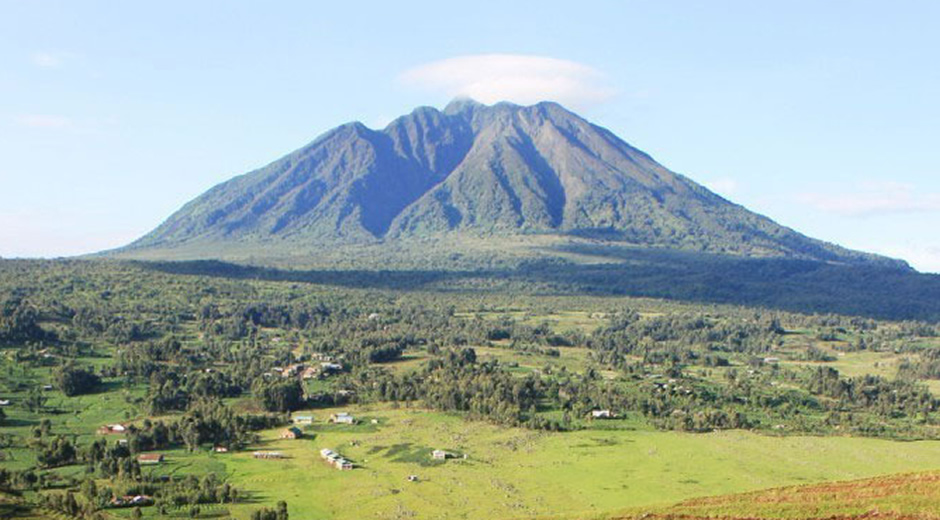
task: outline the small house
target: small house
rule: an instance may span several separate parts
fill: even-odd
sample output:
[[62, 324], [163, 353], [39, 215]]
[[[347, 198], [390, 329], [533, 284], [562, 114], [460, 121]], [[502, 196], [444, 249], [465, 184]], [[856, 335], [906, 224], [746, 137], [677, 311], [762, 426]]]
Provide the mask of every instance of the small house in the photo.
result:
[[355, 424], [356, 420], [353, 416], [345, 412], [339, 412], [341, 413], [331, 414], [330, 421], [335, 424]]
[[418, 480], [418, 476], [416, 475], [410, 475], [406, 478], [410, 482], [417, 482]]
[[228, 447], [219, 445], [218, 445], [213, 448], [214, 453], [226, 453], [229, 451]]
[[779, 363], [780, 359], [777, 357], [765, 357], [762, 361], [766, 364], [775, 364]]
[[280, 435], [280, 439], [300, 439], [303, 435], [302, 431], [298, 428], [294, 427], [289, 427], [282, 431]]
[[436, 449], [432, 451], [432, 458], [436, 460], [443, 460], [447, 459], [450, 454], [444, 450]]
[[313, 415], [298, 415], [293, 417], [293, 424], [299, 424], [308, 425], [313, 424], [314, 420]]
[[608, 409], [604, 409], [602, 410], [593, 410], [591, 413], [591, 419], [609, 419], [614, 417], [614, 414]]
[[354, 468], [354, 464], [335, 451], [325, 448], [320, 450], [321, 458], [338, 470], [350, 470]]
[[320, 369], [322, 373], [326, 374], [343, 371], [343, 365], [333, 362], [321, 362], [320, 365]]
[[109, 425], [105, 425], [100, 427], [97, 431], [100, 434], [106, 435], [111, 434], [122, 434], [127, 431], [127, 427], [121, 424], [111, 424]]
[[8, 399], [3, 399], [1, 400], [0, 401], [0, 406], [9, 406], [11, 403], [12, 402]]
[[280, 459], [285, 458], [281, 452], [271, 451], [257, 451], [252, 453], [252, 456], [256, 459]]
[[160, 454], [150, 453], [145, 453], [140, 455], [139, 455], [137, 459], [139, 464], [146, 465], [162, 464], [165, 460], [164, 455]]

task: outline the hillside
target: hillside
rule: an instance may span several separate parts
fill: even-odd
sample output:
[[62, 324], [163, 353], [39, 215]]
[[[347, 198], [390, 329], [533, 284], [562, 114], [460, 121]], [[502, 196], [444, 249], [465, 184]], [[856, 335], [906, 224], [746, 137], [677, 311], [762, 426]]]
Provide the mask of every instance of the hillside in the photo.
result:
[[456, 242], [455, 250], [471, 254], [479, 242], [511, 242], [520, 236], [549, 238], [566, 243], [607, 242], [759, 257], [781, 257], [853, 264], [874, 264], [908, 268], [905, 263], [851, 250], [807, 237], [722, 198], [684, 176], [672, 172], [605, 129], [591, 123], [559, 105], [546, 102], [526, 107], [505, 103], [487, 106], [469, 100], [452, 102], [442, 111], [425, 106], [397, 119], [379, 132], [353, 122], [327, 132], [310, 144], [262, 168], [217, 185], [184, 206], [152, 232], [115, 253], [123, 257], [177, 259], [318, 256], [325, 248], [377, 246], [379, 252], [388, 247], [420, 252], [428, 239]]
[[891, 519], [933, 519], [940, 513], [940, 475], [936, 471], [895, 475], [858, 480], [833, 482], [771, 489], [747, 493], [691, 499], [658, 511], [624, 517], [622, 520], [641, 518], [649, 520], [744, 519], [806, 519], [819, 518], [848, 520], [868, 518]]

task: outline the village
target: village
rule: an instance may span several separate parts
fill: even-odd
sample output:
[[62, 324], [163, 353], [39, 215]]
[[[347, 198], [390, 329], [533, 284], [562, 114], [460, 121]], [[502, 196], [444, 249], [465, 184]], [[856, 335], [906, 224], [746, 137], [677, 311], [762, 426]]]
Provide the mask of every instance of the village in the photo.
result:
[[[267, 372], [262, 373], [263, 377], [270, 378], [279, 377], [287, 379], [292, 378], [298, 378], [305, 380], [324, 379], [330, 376], [343, 372], [345, 368], [344, 364], [331, 355], [319, 353], [313, 353], [310, 357], [310, 362], [301, 361], [284, 366], [274, 366]], [[273, 338], [276, 340], [280, 338]]]
[[[307, 438], [314, 439], [316, 434], [306, 434], [303, 428], [312, 426], [317, 422], [313, 413], [296, 413], [290, 420], [293, 425], [280, 429], [277, 435], [278, 440], [295, 441]], [[320, 458], [330, 466], [341, 471], [348, 471], [357, 467], [356, 463], [333, 448], [320, 448]], [[354, 426], [360, 423], [360, 419], [348, 412], [339, 411], [330, 414], [322, 423], [341, 426]], [[141, 466], [157, 466], [166, 463], [166, 455], [158, 453], [149, 452], [140, 454], [135, 458]], [[100, 426], [96, 432], [100, 435], [126, 435], [132, 427], [124, 424], [116, 423]], [[251, 453], [252, 458], [260, 460], [280, 460], [289, 458], [284, 452], [275, 450], [256, 450]], [[459, 455], [443, 449], [436, 448], [430, 451], [429, 459], [440, 462], [455, 458], [468, 459], [468, 454]], [[147, 505], [147, 497], [114, 497], [113, 507], [124, 507], [130, 505]], [[588, 419], [597, 420], [613, 419], [618, 416], [609, 409], [596, 409], [588, 413]], [[230, 450], [229, 446], [216, 445], [210, 450], [217, 454], [228, 454]], [[417, 482], [418, 476], [413, 474], [408, 476], [408, 481]], [[122, 445], [126, 445], [128, 440], [121, 438], [117, 442]], [[375, 426], [379, 421], [373, 418], [368, 421]], [[359, 441], [349, 441], [354, 446], [359, 446]]]
[[[318, 423], [313, 413], [297, 413], [290, 418], [291, 425], [280, 429], [277, 434], [277, 439], [281, 441], [296, 441], [316, 438], [315, 433], [305, 433], [305, 429]], [[319, 457], [331, 467], [341, 471], [349, 471], [357, 467], [357, 463], [334, 448], [319, 448]], [[322, 419], [321, 424], [343, 427], [359, 425], [361, 420], [349, 412], [337, 411]], [[123, 437], [131, 432], [134, 426], [120, 423], [104, 424], [96, 430], [99, 435], [122, 436], [116, 441], [121, 445], [127, 445], [127, 440]], [[113, 497], [110, 506], [118, 508], [123, 507], [152, 505], [153, 501], [152, 497], [142, 495]], [[168, 462], [165, 454], [153, 452], [146, 452], [136, 455], [136, 461], [143, 467], [159, 466]], [[252, 458], [259, 460], [282, 460], [290, 458], [285, 452], [277, 450], [256, 450], [251, 452]], [[428, 457], [431, 461], [440, 462], [455, 458], [468, 459], [466, 454], [458, 455], [444, 449], [432, 449]], [[232, 451], [229, 446], [215, 445], [210, 450], [216, 454], [228, 454]], [[417, 482], [420, 478], [412, 473], [406, 479], [411, 482]], [[597, 418], [614, 416], [608, 411], [599, 414], [595, 412]], [[378, 418], [367, 419], [370, 425], [378, 425]], [[360, 441], [352, 440], [351, 445], [358, 446]], [[294, 372], [297, 376], [303, 372]], [[296, 367], [289, 369], [296, 371]]]

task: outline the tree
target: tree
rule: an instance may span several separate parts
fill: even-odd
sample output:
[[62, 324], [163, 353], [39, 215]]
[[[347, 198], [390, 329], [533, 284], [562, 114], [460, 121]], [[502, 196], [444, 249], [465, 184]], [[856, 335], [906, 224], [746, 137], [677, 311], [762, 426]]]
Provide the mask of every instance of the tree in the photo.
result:
[[52, 335], [43, 330], [39, 325], [39, 312], [34, 306], [27, 302], [14, 298], [5, 300], [0, 306], [0, 340], [18, 343], [23, 343], [31, 341], [41, 341], [45, 339], [54, 339]]
[[39, 412], [43, 409], [48, 398], [44, 395], [39, 387], [32, 387], [24, 400], [24, 404], [30, 412]]
[[84, 394], [92, 392], [100, 385], [101, 381], [100, 377], [89, 371], [69, 363], [61, 367], [55, 372], [54, 376], [57, 387], [67, 396], [72, 396]]
[[73, 463], [76, 459], [76, 452], [75, 448], [69, 440], [63, 437], [59, 436], [52, 440], [50, 443], [43, 445], [37, 456], [37, 460], [45, 467], [53, 467]]
[[255, 395], [261, 402], [264, 408], [269, 411], [286, 412], [294, 410], [301, 407], [303, 400], [303, 389], [301, 384], [298, 380], [269, 382], [262, 380], [258, 380], [253, 389]]

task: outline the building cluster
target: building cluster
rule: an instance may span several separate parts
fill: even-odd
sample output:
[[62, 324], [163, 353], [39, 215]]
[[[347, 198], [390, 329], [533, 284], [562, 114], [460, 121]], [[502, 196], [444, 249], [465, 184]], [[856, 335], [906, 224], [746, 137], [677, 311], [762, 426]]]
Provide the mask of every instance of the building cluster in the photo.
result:
[[126, 495], [119, 497], [113, 497], [110, 501], [110, 505], [113, 507], [123, 507], [146, 506], [153, 505], [154, 500], [151, 496], [145, 495]]
[[659, 392], [682, 393], [688, 395], [692, 395], [692, 389], [684, 387], [683, 385], [680, 385], [676, 379], [670, 379], [666, 382], [654, 382], [654, 385]]
[[338, 453], [332, 450], [324, 448], [320, 452], [322, 458], [335, 468], [339, 470], [351, 470], [355, 467], [352, 462], [346, 459]]
[[299, 377], [305, 380], [312, 379], [322, 379], [336, 373], [342, 372], [344, 368], [342, 364], [335, 361], [330, 357], [326, 356], [321, 356], [322, 360], [317, 362], [309, 363], [300, 362], [291, 364], [285, 367], [276, 366], [272, 368], [270, 372], [264, 374], [269, 377], [276, 376], [284, 378], [292, 378]]

